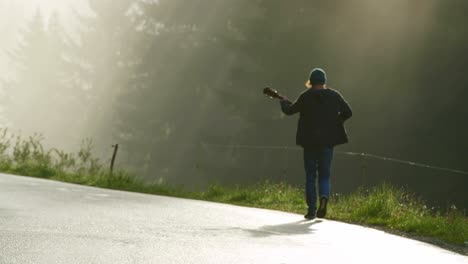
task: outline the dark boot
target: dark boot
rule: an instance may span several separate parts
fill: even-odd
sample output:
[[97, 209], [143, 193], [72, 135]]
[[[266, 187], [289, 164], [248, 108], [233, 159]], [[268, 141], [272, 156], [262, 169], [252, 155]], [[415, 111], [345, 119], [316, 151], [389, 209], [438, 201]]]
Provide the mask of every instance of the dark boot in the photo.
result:
[[316, 218], [315, 211], [316, 210], [308, 210], [308, 213], [305, 215], [304, 216], [305, 219], [312, 220]]
[[320, 218], [324, 218], [326, 214], [327, 210], [327, 208], [328, 198], [324, 197], [322, 197], [320, 198], [320, 202], [319, 209], [317, 211], [317, 217]]

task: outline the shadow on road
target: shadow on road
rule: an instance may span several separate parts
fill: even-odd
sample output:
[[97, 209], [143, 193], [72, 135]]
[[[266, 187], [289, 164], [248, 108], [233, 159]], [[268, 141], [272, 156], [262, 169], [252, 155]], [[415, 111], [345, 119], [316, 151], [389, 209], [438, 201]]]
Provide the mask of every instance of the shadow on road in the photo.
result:
[[281, 236], [288, 235], [295, 235], [311, 234], [315, 231], [311, 226], [318, 223], [322, 222], [322, 220], [306, 221], [308, 220], [300, 220], [302, 221], [297, 221], [289, 223], [282, 224], [276, 225], [268, 225], [260, 227], [257, 229], [242, 229], [247, 232], [252, 236], [255, 237]]
[[283, 224], [275, 225], [267, 225], [254, 229], [239, 228], [239, 227], [220, 229], [204, 229], [207, 231], [218, 231], [225, 230], [223, 231], [229, 230], [233, 231], [234, 230], [240, 230], [244, 232], [247, 232], [250, 236], [258, 238], [273, 236], [301, 235], [308, 234], [313, 234], [314, 230], [311, 226], [318, 223], [322, 223], [322, 220], [303, 220]]

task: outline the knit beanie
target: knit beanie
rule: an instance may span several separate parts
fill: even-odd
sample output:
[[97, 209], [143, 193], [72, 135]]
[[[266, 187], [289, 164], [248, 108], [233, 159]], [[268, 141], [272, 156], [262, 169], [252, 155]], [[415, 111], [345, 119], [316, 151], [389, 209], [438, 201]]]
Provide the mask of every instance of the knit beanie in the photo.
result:
[[310, 73], [309, 79], [311, 84], [326, 84], [327, 79], [326, 74], [324, 70], [320, 68], [314, 68]]

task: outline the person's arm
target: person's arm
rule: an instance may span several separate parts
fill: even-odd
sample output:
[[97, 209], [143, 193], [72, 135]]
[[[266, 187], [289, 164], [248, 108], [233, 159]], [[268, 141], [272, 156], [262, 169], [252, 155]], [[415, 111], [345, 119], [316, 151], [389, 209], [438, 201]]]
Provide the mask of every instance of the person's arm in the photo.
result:
[[302, 107], [302, 95], [293, 103], [286, 98], [284, 98], [280, 100], [281, 108], [282, 112], [287, 115], [292, 115], [296, 113], [300, 112], [300, 111]]
[[344, 98], [339, 94], [338, 93], [339, 99], [339, 114], [342, 121], [344, 122], [350, 118], [352, 117], [352, 110], [351, 108]]

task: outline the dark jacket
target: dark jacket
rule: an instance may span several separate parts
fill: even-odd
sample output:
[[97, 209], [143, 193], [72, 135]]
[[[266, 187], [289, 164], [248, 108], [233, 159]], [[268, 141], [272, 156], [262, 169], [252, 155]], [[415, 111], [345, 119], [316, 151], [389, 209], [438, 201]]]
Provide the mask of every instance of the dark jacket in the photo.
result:
[[291, 115], [300, 112], [300, 117], [298, 123], [296, 138], [296, 144], [303, 147], [324, 146], [334, 146], [348, 142], [348, 138], [344, 126], [344, 122], [352, 116], [352, 110], [348, 104], [338, 92], [332, 89], [324, 89], [316, 90], [308, 89], [300, 94], [299, 98], [293, 103], [287, 100], [281, 100], [281, 107], [284, 114]]

